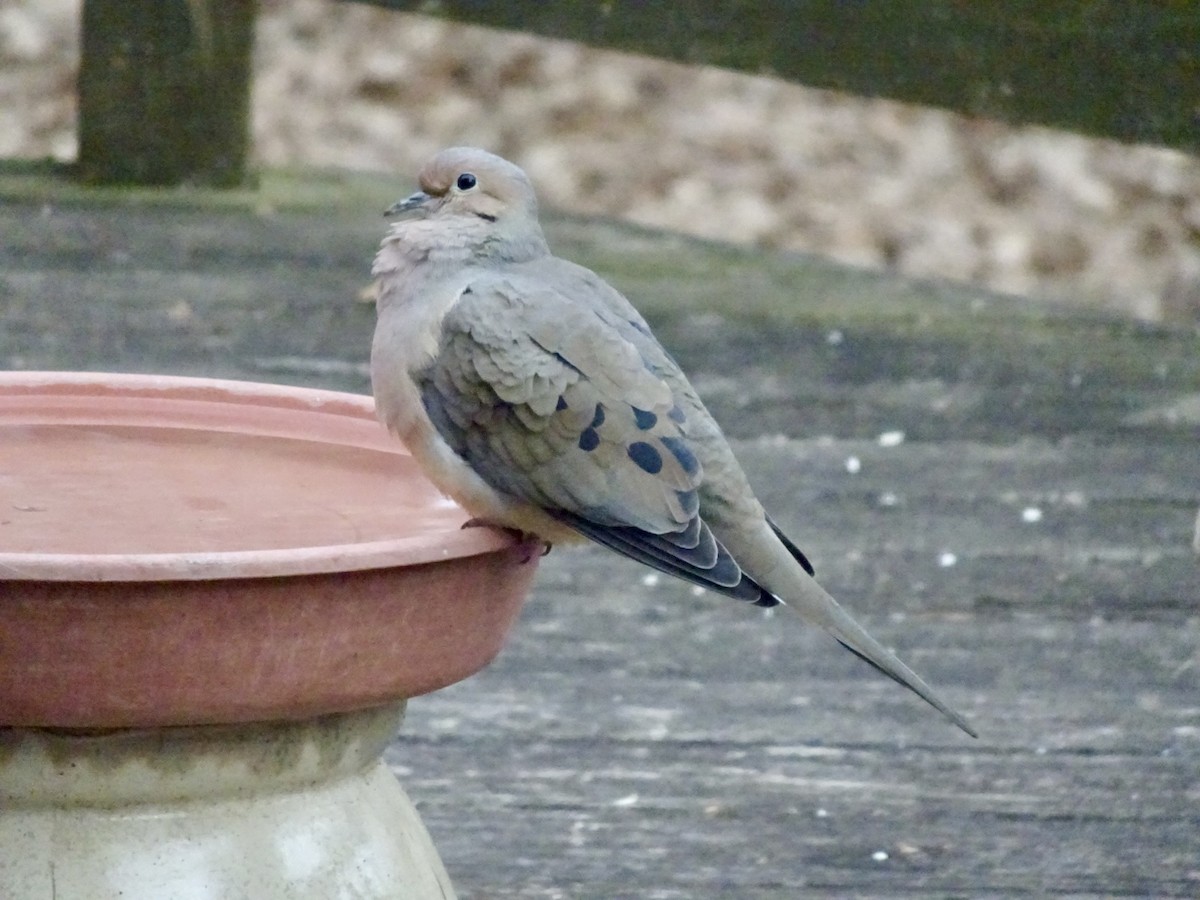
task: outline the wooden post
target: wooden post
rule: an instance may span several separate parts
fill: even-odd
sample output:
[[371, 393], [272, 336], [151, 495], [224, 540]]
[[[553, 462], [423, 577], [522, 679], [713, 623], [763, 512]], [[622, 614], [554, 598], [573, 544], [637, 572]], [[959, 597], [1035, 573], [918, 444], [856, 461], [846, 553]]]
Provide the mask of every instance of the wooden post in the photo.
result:
[[255, 0], [84, 0], [82, 22], [82, 58], [79, 76], [79, 177], [86, 182], [111, 184], [236, 186], [244, 182], [248, 134], [250, 70], [255, 11]]

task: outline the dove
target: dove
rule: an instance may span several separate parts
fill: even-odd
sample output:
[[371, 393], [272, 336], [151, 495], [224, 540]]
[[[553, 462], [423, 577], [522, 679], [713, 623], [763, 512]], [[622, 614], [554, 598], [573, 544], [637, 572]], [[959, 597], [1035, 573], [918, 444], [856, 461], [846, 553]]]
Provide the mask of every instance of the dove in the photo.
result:
[[530, 179], [519, 166], [481, 149], [456, 147], [437, 153], [419, 172], [419, 191], [392, 206], [385, 214], [394, 217], [375, 258], [377, 321], [371, 350], [371, 376], [378, 417], [407, 447], [430, 480], [479, 522], [516, 531], [550, 544], [592, 541], [662, 572], [760, 607], [784, 606], [824, 630], [865, 662], [917, 694], [970, 736], [977, 732], [915, 673], [863, 629], [817, 582], [809, 560], [764, 511], [724, 435], [686, 377], [629, 301], [596, 273], [552, 254], [539, 224], [537, 200]]

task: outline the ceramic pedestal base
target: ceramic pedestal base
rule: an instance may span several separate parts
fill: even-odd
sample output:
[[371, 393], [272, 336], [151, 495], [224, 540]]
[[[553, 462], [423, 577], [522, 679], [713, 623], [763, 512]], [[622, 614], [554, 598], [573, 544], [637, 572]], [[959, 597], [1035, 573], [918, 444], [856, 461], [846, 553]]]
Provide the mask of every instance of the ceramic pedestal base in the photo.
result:
[[0, 727], [0, 897], [27, 900], [284, 900], [444, 900], [455, 897], [446, 872], [413, 806], [380, 757], [403, 717], [404, 703], [295, 722], [87, 732]]

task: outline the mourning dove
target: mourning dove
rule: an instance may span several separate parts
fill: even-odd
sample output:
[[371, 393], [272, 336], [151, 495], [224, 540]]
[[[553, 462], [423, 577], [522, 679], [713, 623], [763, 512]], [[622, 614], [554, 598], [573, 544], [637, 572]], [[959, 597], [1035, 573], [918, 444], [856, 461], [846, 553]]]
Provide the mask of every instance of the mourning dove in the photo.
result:
[[437, 154], [419, 173], [420, 190], [387, 211], [396, 217], [372, 266], [380, 287], [370, 369], [379, 418], [408, 446], [432, 482], [480, 521], [563, 543], [589, 538], [641, 563], [717, 592], [764, 607], [784, 605], [828, 632], [852, 652], [924, 699], [971, 736], [976, 734], [964, 718], [941, 701], [924, 681], [860, 627], [816, 581], [809, 561], [765, 513], [719, 427], [684, 375], [628, 300], [592, 271], [552, 255], [540, 228], [532, 183], [518, 166], [480, 149], [452, 147]]

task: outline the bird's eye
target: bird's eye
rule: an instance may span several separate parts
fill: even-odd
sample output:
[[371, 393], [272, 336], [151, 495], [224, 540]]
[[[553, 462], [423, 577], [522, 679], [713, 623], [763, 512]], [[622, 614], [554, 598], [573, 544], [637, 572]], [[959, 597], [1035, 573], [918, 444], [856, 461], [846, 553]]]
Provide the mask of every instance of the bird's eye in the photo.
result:
[[463, 173], [458, 176], [456, 183], [457, 188], [462, 191], [466, 191], [470, 190], [476, 186], [477, 182], [476, 176], [471, 173]]

